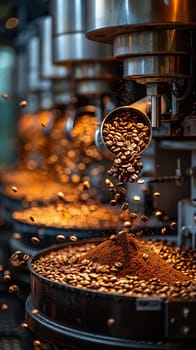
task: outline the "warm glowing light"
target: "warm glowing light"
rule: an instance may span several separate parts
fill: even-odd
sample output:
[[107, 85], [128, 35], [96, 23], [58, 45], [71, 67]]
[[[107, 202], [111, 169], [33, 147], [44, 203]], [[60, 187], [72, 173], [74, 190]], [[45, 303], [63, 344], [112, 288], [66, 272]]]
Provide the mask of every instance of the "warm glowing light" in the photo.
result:
[[13, 238], [17, 239], [21, 239], [21, 234], [19, 233], [13, 233]]
[[19, 22], [18, 18], [14, 17], [11, 17], [7, 19], [5, 25], [6, 29], [13, 29], [18, 26]]

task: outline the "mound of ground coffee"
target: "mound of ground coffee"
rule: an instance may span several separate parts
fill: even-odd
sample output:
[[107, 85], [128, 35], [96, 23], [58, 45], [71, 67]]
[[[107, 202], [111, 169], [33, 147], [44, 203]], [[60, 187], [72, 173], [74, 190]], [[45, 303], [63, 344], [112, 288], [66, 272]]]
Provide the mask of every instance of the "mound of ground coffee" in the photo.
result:
[[103, 265], [108, 265], [111, 269], [110, 271], [120, 276], [131, 275], [135, 275], [142, 279], [147, 280], [155, 277], [159, 279], [160, 281], [169, 283], [178, 281], [182, 282], [191, 278], [180, 271], [175, 270], [169, 263], [165, 261], [148, 245], [143, 241], [136, 238], [131, 234], [122, 231], [116, 235], [113, 239], [109, 239], [99, 244], [94, 248], [88, 251], [84, 256], [79, 259], [79, 263], [85, 259], [90, 264], [91, 262]]

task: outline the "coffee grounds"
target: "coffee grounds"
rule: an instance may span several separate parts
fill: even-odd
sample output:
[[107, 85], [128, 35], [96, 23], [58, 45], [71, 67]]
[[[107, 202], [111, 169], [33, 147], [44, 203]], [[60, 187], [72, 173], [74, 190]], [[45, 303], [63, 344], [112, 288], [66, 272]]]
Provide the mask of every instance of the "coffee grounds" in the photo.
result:
[[191, 279], [182, 272], [176, 270], [164, 260], [143, 241], [140, 240], [132, 235], [125, 232], [121, 232], [116, 235], [116, 239], [114, 240], [109, 239], [99, 244], [94, 248], [92, 249], [79, 259], [79, 264], [84, 259], [94, 262], [104, 265], [108, 265], [111, 267], [115, 267], [115, 263], [121, 263], [116, 265], [120, 265], [116, 272], [119, 276], [132, 275], [137, 276], [141, 279], [148, 280], [152, 278], [158, 278], [160, 281], [168, 283], [181, 282]]

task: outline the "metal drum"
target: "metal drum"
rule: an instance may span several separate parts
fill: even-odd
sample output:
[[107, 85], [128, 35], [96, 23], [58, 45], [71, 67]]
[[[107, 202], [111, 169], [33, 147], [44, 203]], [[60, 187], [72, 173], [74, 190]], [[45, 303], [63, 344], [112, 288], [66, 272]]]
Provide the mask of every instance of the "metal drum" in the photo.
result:
[[51, 1], [51, 8], [50, 10], [53, 21], [53, 62], [60, 65], [65, 64], [76, 62], [88, 61], [88, 62], [92, 61], [96, 62], [97, 61], [112, 60], [112, 49], [110, 45], [105, 44], [101, 44], [94, 43], [85, 38], [85, 22], [86, 20], [85, 15], [86, 1], [78, 0], [68, 1], [56, 0]]
[[189, 54], [193, 53], [195, 46], [194, 42], [192, 41], [196, 24], [196, 17], [192, 10], [193, 4], [193, 0], [179, 1], [170, 1], [168, 4], [161, 1], [154, 2], [153, 0], [148, 0], [142, 8], [136, 0], [129, 0], [128, 2], [120, 1], [103, 1], [102, 6], [98, 6], [98, 1], [87, 1], [87, 37], [92, 40], [100, 42], [113, 43], [114, 57], [122, 59], [124, 63], [124, 76], [143, 82], [150, 82], [148, 83], [169, 81], [179, 77], [188, 77], [190, 74], [190, 65]]
[[[155, 350], [194, 349], [195, 339], [195, 313], [196, 307], [195, 300], [180, 300], [170, 301], [161, 296], [153, 297], [133, 297], [121, 294], [102, 292], [82, 287], [76, 287], [68, 283], [56, 282], [45, 275], [45, 277], [38, 272], [39, 268], [44, 270], [44, 256], [52, 254], [54, 260], [56, 255], [60, 255], [60, 249], [64, 251], [71, 249], [84, 249], [86, 244], [99, 244], [100, 240], [90, 240], [57, 247], [55, 247], [42, 251], [32, 258], [29, 264], [29, 268], [31, 275], [31, 294], [26, 301], [26, 316], [29, 327], [35, 334], [55, 345], [57, 349], [91, 349], [138, 349], [142, 350], [147, 349]], [[37, 265], [35, 261], [42, 258], [42, 267]], [[66, 269], [66, 265], [62, 265], [62, 269]], [[36, 270], [33, 266], [37, 266]]]
[[[12, 272], [12, 278], [16, 280], [21, 285], [17, 294], [25, 299], [30, 291], [30, 281], [29, 272], [23, 259], [24, 256], [34, 256], [42, 249], [50, 246], [56, 244], [62, 245], [62, 241], [83, 240], [89, 238], [107, 237], [112, 233], [116, 232], [118, 225], [119, 210], [112, 210], [110, 206], [101, 205], [97, 207], [101, 215], [100, 219], [95, 213], [96, 204], [93, 207], [93, 211], [89, 210], [85, 216], [86, 207], [70, 203], [69, 205], [63, 204], [64, 211], [60, 214], [60, 208], [51, 205], [41, 208], [32, 208], [21, 211], [15, 211], [12, 218], [13, 232], [9, 238], [9, 249], [12, 256], [10, 260], [11, 265], [10, 269]], [[75, 212], [76, 220], [73, 215], [67, 213], [71, 210]], [[103, 214], [107, 215], [104, 221]], [[91, 224], [90, 221], [90, 216], [92, 216]], [[84, 216], [83, 220], [80, 218]]]
[[196, 18], [195, 14], [192, 10], [194, 5], [193, 0], [177, 1], [158, 1], [148, 0], [141, 6], [140, 2], [135, 0], [121, 1], [116, 0], [112, 1], [103, 0], [101, 7], [98, 0], [89, 0], [87, 3], [87, 18], [86, 35], [88, 39], [98, 42], [112, 44], [113, 48], [113, 56], [123, 62], [123, 77], [129, 79], [133, 79], [139, 83], [143, 84], [147, 84], [147, 94], [152, 96], [152, 127], [159, 127], [160, 99], [160, 84], [169, 84], [176, 83], [176, 80], [181, 79], [191, 82], [191, 77], [193, 74], [193, 61], [195, 54], [195, 40]]

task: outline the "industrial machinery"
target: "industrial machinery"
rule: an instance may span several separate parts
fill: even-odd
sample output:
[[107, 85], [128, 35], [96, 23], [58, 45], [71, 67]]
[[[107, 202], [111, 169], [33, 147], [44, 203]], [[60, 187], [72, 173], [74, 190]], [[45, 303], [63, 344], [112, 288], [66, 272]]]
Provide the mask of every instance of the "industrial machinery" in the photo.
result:
[[[25, 49], [27, 65], [25, 80], [27, 76], [27, 98], [26, 113], [19, 119], [18, 128], [19, 137], [22, 143], [19, 166], [23, 166], [22, 170], [29, 170], [29, 180], [33, 184], [35, 179], [30, 175], [35, 172], [42, 177], [40, 187], [32, 191], [40, 197], [41, 201], [33, 195], [32, 199], [27, 199], [29, 191], [22, 182], [23, 191], [19, 185], [15, 192], [11, 190], [10, 183], [7, 188], [9, 193], [2, 198], [7, 211], [6, 218], [12, 220], [13, 210], [35, 205], [46, 205], [48, 201], [42, 201], [45, 189], [44, 185], [47, 181], [49, 189], [45, 194], [47, 198], [52, 185], [51, 180], [54, 186], [51, 202], [59, 201], [58, 193], [65, 192], [63, 204], [66, 202], [66, 198], [70, 195], [68, 202], [75, 199], [74, 194], [77, 186], [67, 188], [67, 184], [64, 180], [65, 170], [73, 170], [73, 155], [71, 155], [72, 164], [68, 163], [68, 159], [63, 149], [69, 147], [66, 142], [66, 131], [72, 133], [77, 118], [84, 114], [89, 115], [91, 119], [96, 119], [98, 107], [100, 96], [110, 90], [113, 83], [117, 78], [119, 72], [118, 63], [112, 63], [108, 56], [111, 50], [107, 45], [102, 53], [100, 45], [95, 44], [91, 45], [87, 52], [83, 50], [78, 56], [75, 50], [71, 61], [78, 64], [70, 64], [69, 58], [65, 57], [64, 65], [55, 66], [52, 61], [52, 20], [50, 16], [41, 16], [29, 27], [25, 40]], [[31, 240], [27, 238], [28, 234], [25, 230], [24, 235], [26, 244], [13, 235], [9, 242], [11, 252], [22, 250], [26, 254], [34, 255], [35, 251], [30, 249], [32, 244]], [[71, 122], [71, 129], [65, 128], [68, 115], [72, 115], [73, 107], [75, 100], [73, 94], [75, 90], [79, 98], [88, 95], [94, 102], [94, 106], [84, 106], [74, 113], [74, 118], [69, 118], [69, 127]], [[78, 14], [81, 18], [83, 28], [84, 12], [79, 10]], [[82, 162], [81, 150], [79, 150], [79, 158], [78, 162], [80, 167]], [[50, 244], [50, 239], [45, 238], [46, 247]], [[88, 49], [87, 40], [83, 35], [83, 40]], [[77, 168], [73, 177], [79, 177]], [[13, 173], [12, 186], [15, 179], [16, 173]], [[53, 238], [56, 243], [56, 234], [54, 230]], [[89, 233], [81, 231], [82, 237]], [[69, 2], [71, 9], [74, 2]], [[19, 279], [24, 275], [19, 273]], [[96, 59], [99, 51], [100, 58]], [[59, 134], [59, 140], [55, 139]], [[35, 186], [39, 185], [35, 180]], [[70, 14], [65, 11], [64, 15]], [[25, 97], [26, 91], [22, 92]], [[77, 7], [75, 3], [73, 10]], [[95, 176], [96, 181], [99, 175]], [[92, 64], [87, 64], [88, 60]], [[54, 183], [56, 179], [59, 183]], [[84, 43], [81, 48], [84, 49]], [[36, 230], [34, 226], [34, 235]]]
[[[118, 198], [122, 198], [121, 214], [126, 214], [127, 206], [131, 208], [128, 219], [123, 220], [121, 232], [106, 232], [107, 238], [95, 229], [81, 234], [71, 229], [67, 233], [57, 225], [57, 216], [52, 217], [48, 205], [45, 211], [55, 225], [43, 225], [44, 215], [40, 215], [38, 206], [35, 210], [41, 218], [40, 222], [28, 210], [23, 212], [27, 220], [20, 220], [20, 213], [15, 213], [16, 230], [22, 232], [21, 236], [28, 250], [23, 252], [21, 242], [18, 238], [20, 234], [16, 232], [12, 239], [13, 264], [22, 266], [26, 274], [27, 255], [34, 255], [28, 262], [27, 290], [29, 286], [29, 273], [31, 277], [31, 290], [25, 304], [26, 318], [30, 331], [39, 339], [34, 342], [34, 349], [71, 350], [126, 350], [130, 349], [147, 350], [195, 350], [196, 334], [195, 327], [196, 291], [196, 255], [192, 248], [196, 248], [196, 195], [195, 64], [196, 15], [194, 11], [195, 2], [190, 0], [50, 0], [50, 16], [39, 17], [36, 22], [39, 28], [40, 46], [38, 48], [38, 36], [29, 36], [29, 103], [27, 107], [35, 109], [36, 114], [39, 108], [66, 105], [71, 115], [62, 126], [70, 142], [82, 135], [74, 132], [74, 126], [86, 115], [99, 123], [95, 141], [100, 151], [100, 158], [91, 164], [87, 158], [84, 181], [83, 201], [91, 184], [98, 187], [95, 201], [101, 193], [102, 188], [97, 186], [100, 179], [94, 168], [100, 162], [110, 166], [113, 159], [106, 146], [111, 145], [114, 134], [108, 139], [103, 138], [104, 124], [112, 116], [121, 118], [121, 112], [133, 112], [138, 128], [147, 126], [148, 134], [141, 133], [146, 140], [142, 153], [138, 151], [139, 144], [138, 135], [133, 136], [138, 140], [134, 146], [139, 154], [134, 153], [136, 168], [130, 169], [132, 181], [128, 184], [118, 172], [117, 188], [109, 179], [111, 172], [104, 173], [110, 194], [115, 195], [109, 203], [115, 206]], [[56, 208], [59, 216], [66, 220], [65, 212], [77, 210], [63, 202], [63, 194], [59, 192], [60, 207]], [[129, 274], [121, 274], [126, 266], [127, 259], [136, 257], [129, 266]], [[91, 197], [88, 208], [94, 215], [95, 205]], [[61, 175], [64, 164], [58, 165], [55, 156], [52, 167], [57, 165]], [[67, 174], [74, 179], [78, 179], [71, 166]], [[51, 239], [52, 245], [58, 235], [58, 245], [47, 248]], [[45, 163], [39, 157], [39, 163], [44, 173]], [[52, 48], [47, 35], [52, 32]], [[119, 96], [124, 93], [124, 102], [119, 103]], [[60, 155], [64, 158], [61, 146], [57, 148]], [[121, 82], [128, 88], [121, 92]], [[66, 176], [59, 179], [66, 186]], [[104, 227], [104, 218], [100, 216], [100, 224]], [[79, 160], [79, 165], [83, 173], [84, 165]], [[39, 69], [38, 54], [39, 48], [41, 65]], [[40, 251], [38, 240], [45, 249]], [[89, 133], [83, 124], [84, 135]], [[80, 147], [81, 154], [87, 149]], [[171, 275], [174, 266], [174, 281]], [[18, 269], [18, 278], [23, 277]]]
[[[152, 131], [152, 151], [141, 156], [149, 160], [153, 168], [143, 169], [144, 183], [143, 191], [146, 203], [144, 207], [155, 211], [155, 216], [159, 215], [168, 222], [170, 217], [178, 222], [178, 231], [176, 221], [170, 222], [171, 230], [175, 230], [175, 240], [180, 246], [182, 242], [188, 247], [184, 252], [177, 248], [177, 252], [181, 254], [184, 262], [190, 256], [188, 248], [194, 247], [195, 225], [195, 156], [196, 149], [194, 125], [195, 82], [195, 33], [196, 19], [193, 9], [193, 1], [157, 1], [149, 0], [141, 3], [137, 1], [89, 0], [86, 4], [86, 36], [90, 40], [104, 44], [110, 44], [113, 48], [113, 57], [123, 65], [123, 78], [145, 86], [145, 94], [150, 100], [150, 107], [146, 112], [151, 121]], [[66, 262], [63, 271], [63, 281], [55, 279], [56, 270], [54, 262], [54, 272], [46, 272], [43, 265], [36, 266], [36, 262], [50, 261], [49, 257], [54, 258], [56, 252], [59, 260], [59, 247], [54, 247], [39, 253], [29, 263], [32, 280], [32, 291], [26, 302], [27, 319], [30, 327], [36, 334], [55, 345], [55, 349], [62, 349], [66, 346], [72, 349], [137, 349], [166, 350], [195, 348], [195, 291], [189, 296], [191, 286], [194, 281], [195, 262], [191, 263], [191, 282], [185, 282], [188, 292], [184, 292], [181, 284], [169, 284], [169, 289], [176, 290], [175, 297], [167, 299], [168, 285], [163, 287], [160, 294], [155, 296], [147, 289], [140, 289], [146, 286], [144, 277], [140, 282], [140, 286], [134, 290], [133, 294], [123, 295], [123, 287], [130, 289], [123, 278], [119, 281], [123, 286], [119, 294], [113, 291], [108, 293], [104, 287], [105, 275], [98, 290], [95, 272], [90, 270], [89, 261], [84, 259], [78, 285], [77, 281], [77, 262], [70, 264], [63, 255]], [[65, 45], [70, 47], [69, 55], [73, 55], [74, 50], [69, 35], [65, 35], [61, 28], [66, 23], [55, 20], [55, 27], [59, 29], [54, 37], [54, 62], [59, 64], [64, 61]], [[52, 11], [59, 13], [68, 3], [60, 1], [53, 1]], [[120, 111], [130, 109], [143, 114], [136, 103], [134, 108], [130, 105], [117, 108], [120, 121]], [[69, 243], [61, 249], [68, 249], [68, 259], [74, 258], [70, 253], [73, 246], [80, 251], [80, 243], [74, 243], [70, 249]], [[162, 95], [168, 102], [168, 107], [162, 111], [161, 104]], [[89, 269], [93, 274], [93, 292], [89, 286]], [[171, 251], [170, 259], [165, 258], [171, 265], [176, 258]], [[84, 266], [88, 265], [86, 279], [82, 281], [82, 271], [86, 271]], [[115, 238], [111, 237], [109, 243], [110, 247], [115, 246]], [[167, 252], [173, 247], [171, 241], [169, 247], [164, 246], [163, 251]], [[125, 239], [123, 247], [128, 255], [128, 244]], [[184, 270], [180, 257], [178, 270]], [[145, 253], [141, 256], [148, 261], [149, 255]], [[117, 261], [115, 267], [122, 268], [122, 264]], [[146, 264], [146, 273], [153, 266]], [[119, 176], [120, 187], [123, 182], [123, 177]], [[112, 143], [112, 133], [107, 144]], [[113, 288], [111, 281], [105, 283]], [[124, 230], [131, 224], [127, 221]], [[95, 261], [99, 256], [95, 254], [93, 257]], [[152, 285], [158, 281], [152, 280]], [[100, 139], [103, 147], [104, 140]], [[134, 267], [138, 267], [136, 260]], [[140, 291], [139, 297], [135, 294]], [[129, 197], [132, 190], [130, 186]], [[120, 164], [119, 158], [116, 163]], [[138, 204], [137, 209], [141, 209]]]
[[[91, 40], [98, 42], [110, 43], [113, 48], [113, 55], [115, 59], [122, 61], [124, 78], [133, 80], [146, 86], [146, 94], [151, 97], [151, 121], [154, 138], [156, 142], [154, 156], [154, 168], [148, 177], [155, 177], [146, 182], [148, 188], [146, 193], [157, 191], [161, 193], [160, 207], [168, 216], [176, 217], [178, 205], [178, 243], [182, 243], [185, 235], [195, 235], [195, 141], [195, 133], [194, 126], [195, 114], [194, 110], [195, 98], [195, 17], [192, 11], [193, 1], [156, 1], [148, 1], [142, 6], [138, 1], [102, 1], [101, 7], [96, 0], [87, 2], [87, 21], [86, 36]], [[165, 94], [170, 102], [170, 108], [161, 114], [161, 98]], [[182, 212], [186, 210], [186, 206], [192, 210], [187, 209], [189, 213], [189, 218]]]
[[96, 105], [97, 111], [96, 113], [100, 120], [100, 112], [101, 103], [100, 98], [103, 93], [111, 93], [114, 87], [115, 80], [119, 79], [120, 71], [119, 63], [114, 61], [112, 54], [112, 49], [110, 45], [106, 44], [99, 44], [89, 41], [85, 36], [86, 12], [86, 2], [76, 1], [71, 1], [64, 2], [56, 0], [58, 1], [50, 1], [50, 11], [53, 23], [53, 62], [59, 66], [72, 66], [73, 70], [73, 77], [76, 83], [76, 95], [81, 96], [86, 96]]
[[[85, 38], [86, 8], [86, 2], [76, 1], [71, 1], [63, 2], [57, 1], [50, 1], [50, 12], [53, 24], [53, 61], [56, 65], [66, 67], [72, 67], [75, 86], [76, 101], [74, 113], [68, 120], [66, 125], [67, 135], [69, 139], [74, 139], [74, 132], [72, 132], [75, 127], [79, 129], [79, 122], [84, 118], [89, 118], [89, 122], [86, 122], [88, 129], [88, 125], [92, 124], [92, 129], [94, 128], [93, 124], [100, 122], [104, 113], [112, 108], [115, 104], [115, 86], [119, 79], [121, 70], [119, 62], [115, 62], [112, 56], [112, 49], [110, 45], [104, 44], [94, 43]], [[98, 188], [98, 195], [102, 193], [103, 174], [96, 176], [90, 175], [96, 172], [96, 168], [103, 164], [104, 168], [106, 165], [100, 156], [96, 157], [96, 146], [94, 152], [94, 164], [92, 157], [90, 163], [86, 165], [87, 170], [85, 174], [90, 180], [92, 187]], [[79, 147], [82, 153], [81, 157], [87, 159], [92, 151], [86, 149], [86, 145], [81, 143]], [[81, 121], [83, 125], [84, 134], [89, 134], [83, 122]], [[69, 46], [69, 50], [65, 49]], [[103, 98], [107, 95], [107, 99]]]

